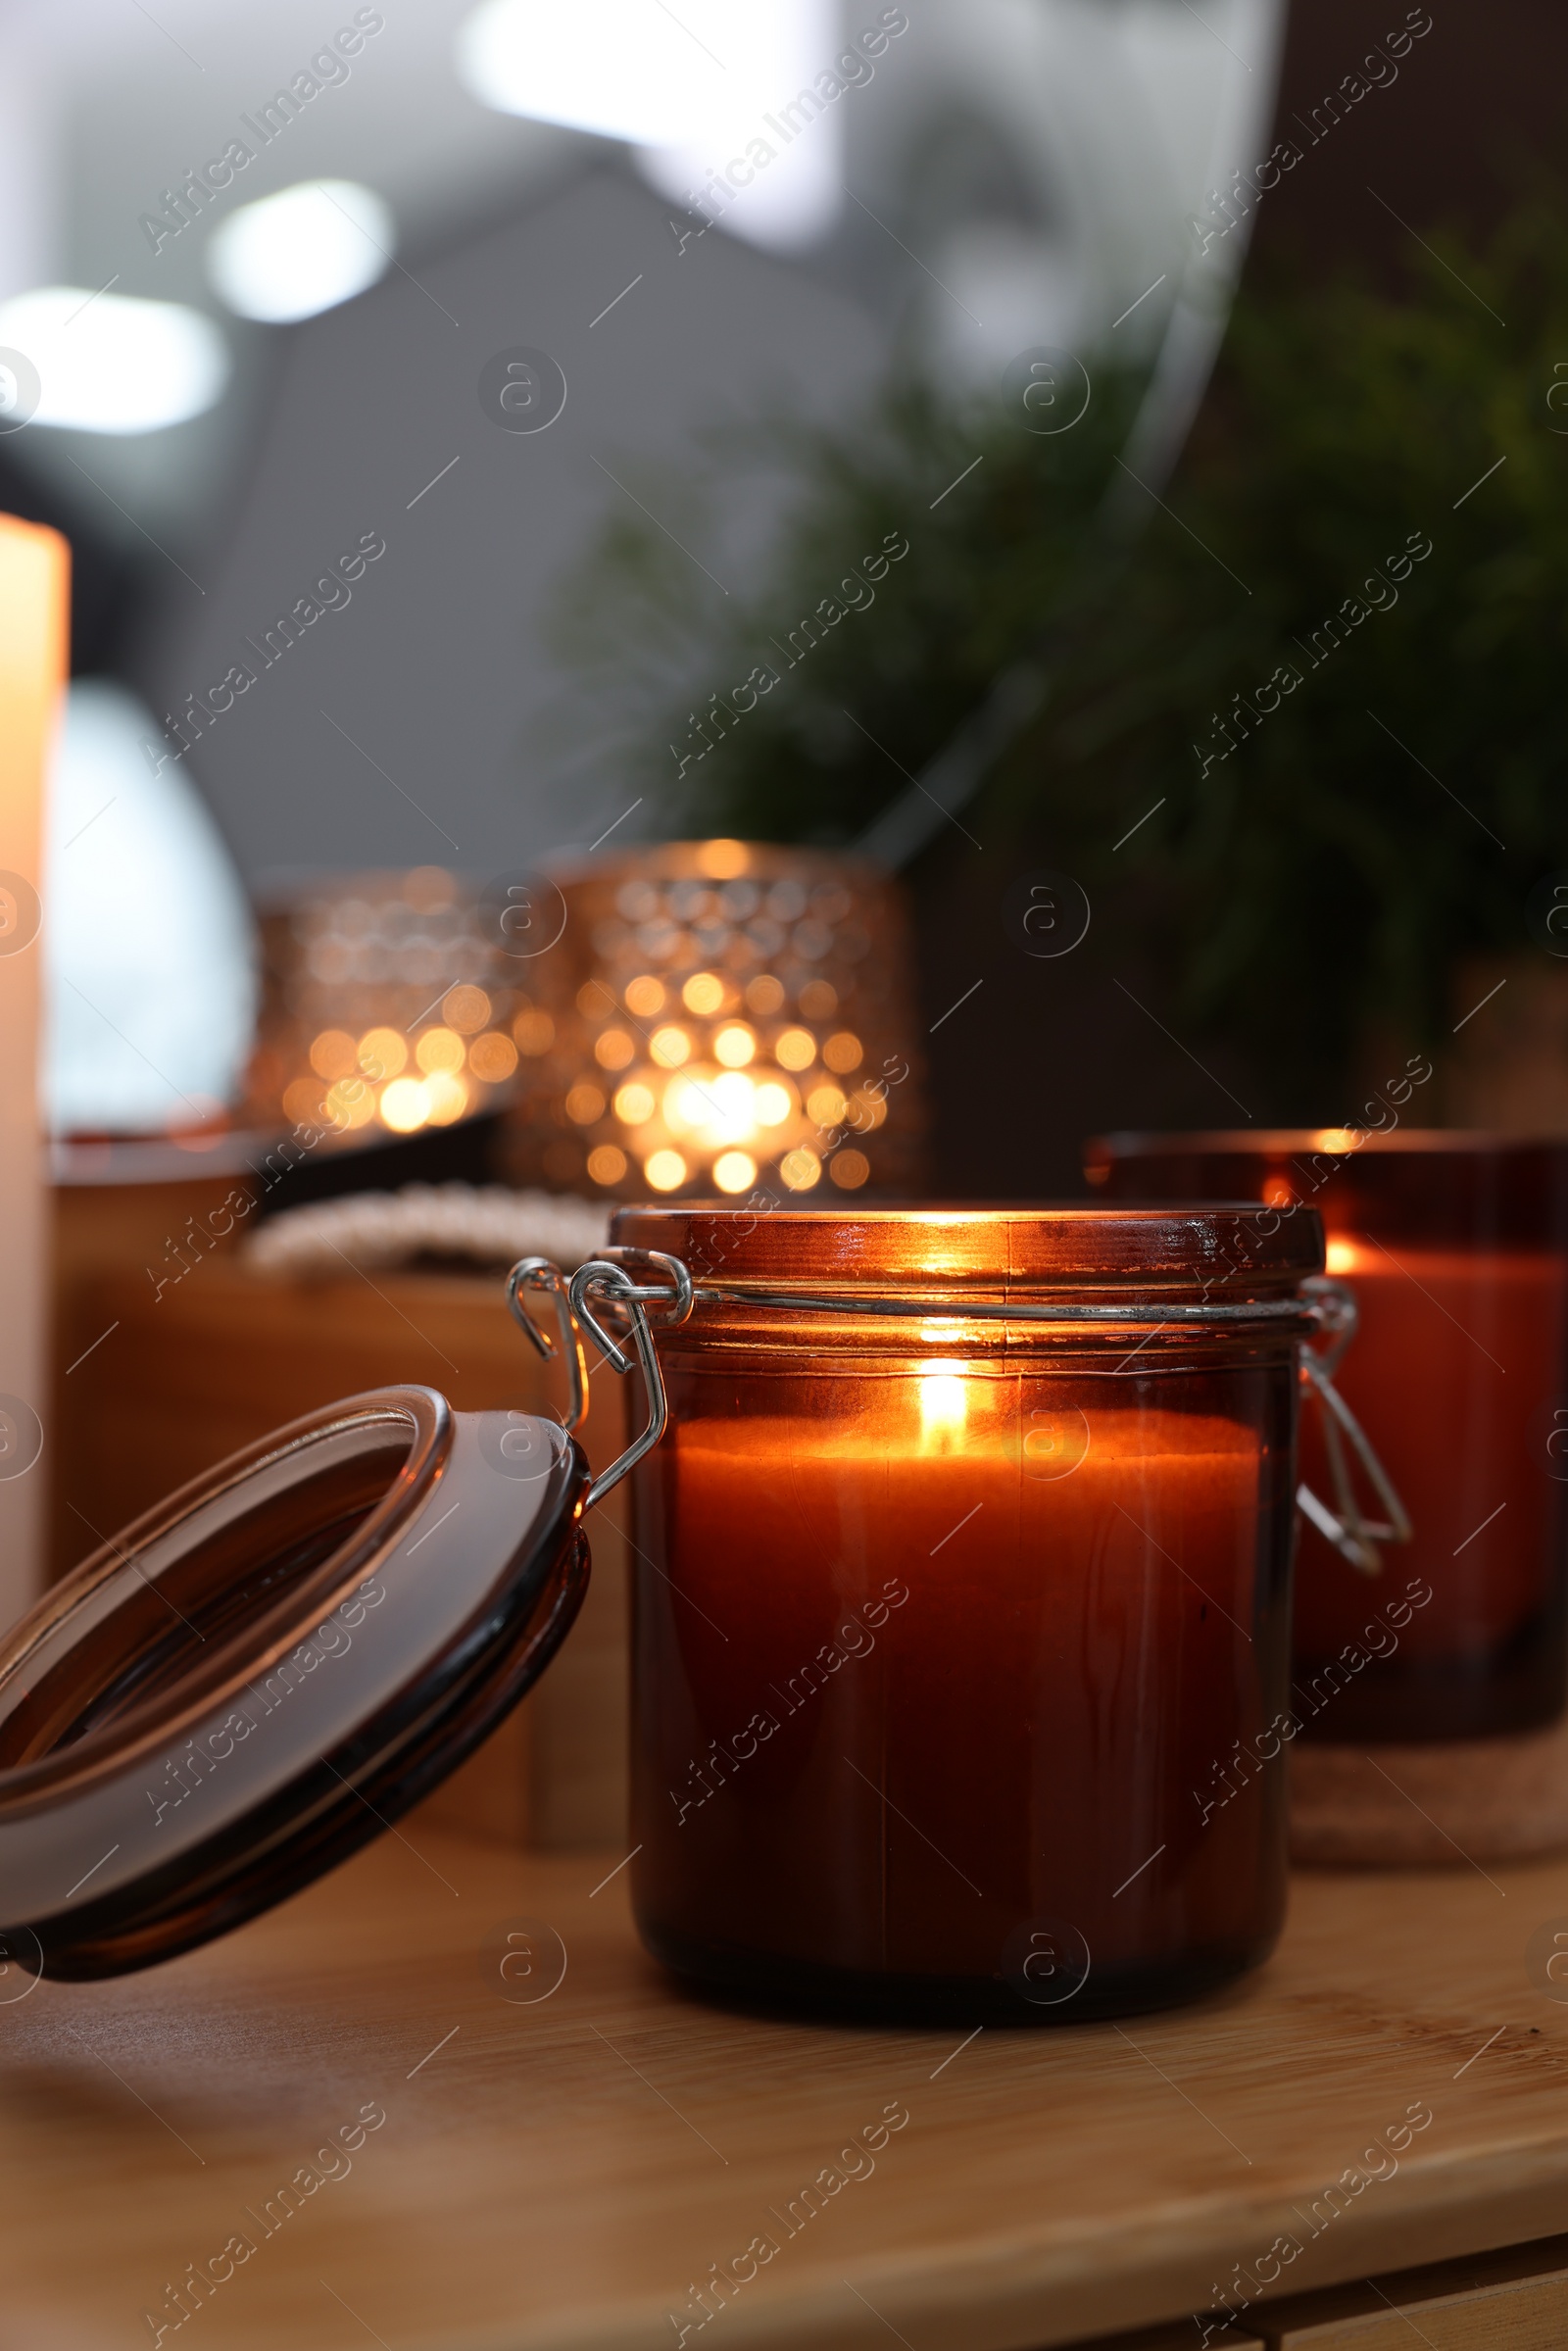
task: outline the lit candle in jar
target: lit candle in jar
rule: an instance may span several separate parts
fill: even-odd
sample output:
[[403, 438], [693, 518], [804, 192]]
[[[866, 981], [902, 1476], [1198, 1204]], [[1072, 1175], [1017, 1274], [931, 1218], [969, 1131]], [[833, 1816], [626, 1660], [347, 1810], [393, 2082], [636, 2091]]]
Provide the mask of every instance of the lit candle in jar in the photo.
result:
[[[989, 1350], [950, 1352], [959, 1322], [924, 1330], [945, 1352], [911, 1356], [909, 1328], [827, 1347], [786, 1297], [774, 1300], [775, 1340], [748, 1308], [748, 1347], [704, 1343], [698, 1320], [662, 1342], [672, 1427], [638, 1471], [634, 1658], [634, 1883], [640, 1927], [656, 1953], [694, 1974], [808, 1996], [990, 1990], [1024, 2017], [1017, 1954], [1036, 1929], [1087, 1954], [1093, 1999], [1125, 2006], [1198, 1990], [1262, 1956], [1277, 1931], [1284, 1900], [1282, 1718], [1287, 1707], [1287, 1580], [1294, 1473], [1295, 1370], [1288, 1348], [1244, 1365], [1219, 1342], [1181, 1345], [1177, 1363], [1120, 1330], [1096, 1361], [1077, 1334], [1014, 1327]], [[643, 1213], [623, 1220], [641, 1242], [663, 1220]]]
[[[903, 1383], [833, 1382], [808, 1420], [707, 1418], [684, 1386], [661, 1473], [667, 1585], [652, 1576], [638, 1596], [643, 1790], [634, 1836], [645, 1840], [647, 1874], [679, 1878], [713, 1937], [865, 1970], [1000, 1974], [1004, 1941], [1019, 1922], [1050, 1915], [1077, 1925], [1104, 1969], [1127, 1962], [1193, 1905], [1234, 1918], [1235, 1842], [1257, 1839], [1256, 1793], [1208, 1834], [1206, 1807], [1234, 1743], [1250, 1752], [1286, 1696], [1268, 1621], [1283, 1607], [1282, 1579], [1258, 1589], [1259, 1527], [1283, 1509], [1280, 1460], [1240, 1421], [1139, 1404], [1074, 1406], [1048, 1382], [965, 1377], [944, 1369], [915, 1378], [920, 1428], [900, 1428]], [[1018, 1431], [1051, 1434], [1052, 1451], [1020, 1458]]]
[[[1385, 1543], [1378, 1574], [1361, 1574], [1314, 1527], [1304, 1525], [1296, 1580], [1295, 1704], [1304, 1739], [1329, 1745], [1446, 1741], [1531, 1731], [1561, 1720], [1568, 1661], [1564, 1631], [1568, 1453], [1568, 1145], [1441, 1129], [1117, 1136], [1089, 1146], [1088, 1173], [1113, 1200], [1261, 1200], [1282, 1223], [1315, 1211], [1328, 1229], [1328, 1271], [1345, 1280], [1358, 1305], [1358, 1328], [1337, 1381], [1402, 1499], [1414, 1531], [1409, 1544]], [[1302, 1474], [1318, 1495], [1334, 1496], [1320, 1430], [1309, 1415], [1302, 1438]], [[1361, 1479], [1362, 1507], [1376, 1517], [1380, 1505]]]
[[[1315, 1530], [1303, 1529], [1296, 1613], [1299, 1708], [1309, 1736], [1320, 1714], [1327, 1736], [1431, 1737], [1435, 1717], [1447, 1737], [1551, 1719], [1561, 1701], [1560, 1633], [1549, 1649], [1539, 1638], [1557, 1608], [1564, 1490], [1550, 1478], [1542, 1415], [1563, 1384], [1568, 1265], [1560, 1254], [1538, 1250], [1442, 1249], [1339, 1236], [1329, 1241], [1328, 1269], [1348, 1279], [1360, 1309], [1356, 1340], [1337, 1379], [1347, 1401], [1374, 1436], [1380, 1459], [1415, 1518], [1415, 1540], [1408, 1551], [1390, 1549], [1375, 1581], [1358, 1573]], [[1386, 1598], [1404, 1593], [1414, 1574], [1417, 1604], [1396, 1629], [1402, 1690], [1374, 1669], [1370, 1702], [1344, 1674], [1343, 1651], [1363, 1639]], [[1309, 1426], [1303, 1438], [1303, 1474], [1320, 1493], [1331, 1492], [1319, 1429]]]

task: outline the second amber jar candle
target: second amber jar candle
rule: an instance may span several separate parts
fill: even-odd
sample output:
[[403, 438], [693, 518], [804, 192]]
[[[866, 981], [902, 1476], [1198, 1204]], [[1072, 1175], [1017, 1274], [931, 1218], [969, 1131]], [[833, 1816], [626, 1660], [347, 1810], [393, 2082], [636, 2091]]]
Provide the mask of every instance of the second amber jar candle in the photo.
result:
[[644, 1940], [668, 1965], [709, 1984], [858, 2010], [1054, 2020], [1193, 1997], [1263, 1958], [1281, 1925], [1286, 1868], [1280, 1723], [1285, 1714], [1301, 1279], [1321, 1267], [1321, 1238], [1310, 1218], [1265, 1238], [1256, 1211], [776, 1212], [623, 1210], [615, 1241], [684, 1259], [699, 1285], [691, 1319], [658, 1338], [672, 1426], [636, 1473], [633, 1683], [633, 1896]]
[[[1380, 1577], [1358, 1575], [1310, 1529], [1304, 1534], [1295, 1625], [1298, 1708], [1304, 1740], [1342, 1746], [1490, 1739], [1560, 1722], [1568, 1679], [1564, 1630], [1568, 1553], [1568, 1150], [1562, 1143], [1440, 1130], [1402, 1130], [1386, 1136], [1332, 1130], [1105, 1137], [1087, 1146], [1090, 1179], [1119, 1200], [1260, 1199], [1283, 1219], [1307, 1210], [1323, 1218], [1330, 1271], [1344, 1277], [1359, 1305], [1360, 1328], [1340, 1383], [1408, 1507], [1415, 1531], [1409, 1546], [1389, 1548]], [[1395, 1638], [1379, 1612], [1412, 1597]], [[1322, 1483], [1315, 1438], [1307, 1441], [1307, 1477]]]

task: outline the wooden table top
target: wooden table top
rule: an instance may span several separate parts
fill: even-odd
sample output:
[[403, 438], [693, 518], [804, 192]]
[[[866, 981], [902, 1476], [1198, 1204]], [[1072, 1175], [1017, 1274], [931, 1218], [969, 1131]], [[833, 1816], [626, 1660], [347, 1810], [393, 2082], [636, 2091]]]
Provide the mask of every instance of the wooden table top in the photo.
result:
[[[1000, 2351], [1143, 2324], [1198, 2307], [1285, 2233], [1302, 2245], [1277, 2287], [1294, 2290], [1545, 2234], [1568, 2226], [1568, 2011], [1529, 1980], [1525, 1945], [1544, 1921], [1568, 1922], [1568, 1863], [1421, 1876], [1298, 1878], [1282, 1951], [1248, 1984], [1198, 2008], [1112, 2024], [960, 2033], [822, 2027], [736, 2015], [690, 1999], [641, 1955], [614, 1862], [510, 1853], [440, 1835], [419, 1819], [269, 1919], [166, 1968], [100, 1986], [38, 1985], [0, 2008], [0, 2197], [7, 2252], [0, 2351], [108, 2351], [160, 2341], [216, 2350], [650, 2351], [678, 2342], [813, 2346], [813, 2351]], [[530, 2003], [505, 1997], [499, 1956], [524, 1917], [555, 1931], [568, 1958], [559, 1989]], [[744, 2274], [756, 2238], [777, 2246], [702, 2331], [690, 2290], [720, 2269]], [[1432, 2117], [1397, 2157], [1381, 2149], [1411, 2107]], [[220, 2282], [185, 2289], [190, 2318], [170, 2295], [194, 2266]], [[1324, 2190], [1354, 2166], [1362, 2186], [1323, 2205]], [[839, 2183], [809, 2204], [801, 2192], [825, 2174]]]

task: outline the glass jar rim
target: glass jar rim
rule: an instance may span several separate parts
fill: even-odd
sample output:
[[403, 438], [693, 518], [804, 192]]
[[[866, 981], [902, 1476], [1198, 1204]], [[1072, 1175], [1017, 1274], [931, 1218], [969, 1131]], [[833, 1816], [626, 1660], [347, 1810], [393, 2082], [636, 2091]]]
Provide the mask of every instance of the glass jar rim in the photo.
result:
[[1417, 1128], [1375, 1131], [1325, 1129], [1119, 1133], [1092, 1138], [1084, 1147], [1084, 1170], [1100, 1200], [1189, 1202], [1250, 1194], [1293, 1216], [1309, 1203], [1321, 1210], [1327, 1231], [1340, 1238], [1407, 1242], [1416, 1247], [1561, 1255], [1568, 1250], [1568, 1137], [1533, 1137], [1483, 1130]]
[[1199, 1156], [1251, 1158], [1305, 1151], [1350, 1158], [1366, 1151], [1445, 1156], [1467, 1162], [1483, 1156], [1521, 1157], [1532, 1154], [1568, 1152], [1568, 1136], [1485, 1130], [1403, 1127], [1383, 1130], [1344, 1126], [1231, 1130], [1123, 1130], [1090, 1137], [1083, 1148], [1091, 1182], [1109, 1160]]
[[1006, 1206], [734, 1207], [699, 1202], [624, 1206], [613, 1217], [612, 1242], [680, 1258], [698, 1283], [753, 1284], [786, 1292], [796, 1286], [851, 1294], [859, 1289], [1018, 1296], [1074, 1287], [1209, 1298], [1218, 1290], [1231, 1298], [1289, 1297], [1323, 1265], [1323, 1233], [1315, 1209], [1285, 1216], [1253, 1200], [1212, 1205], [1126, 1206], [1097, 1203]]
[[[697, 836], [661, 843], [634, 843], [590, 858], [570, 851], [545, 857], [540, 867], [560, 887], [608, 882], [615, 886], [631, 877], [661, 882], [699, 881], [716, 889], [731, 880], [770, 881], [805, 876], [884, 889], [888, 881], [887, 869], [875, 859], [855, 851], [818, 846]], [[733, 853], [719, 860], [711, 854], [716, 851]]]

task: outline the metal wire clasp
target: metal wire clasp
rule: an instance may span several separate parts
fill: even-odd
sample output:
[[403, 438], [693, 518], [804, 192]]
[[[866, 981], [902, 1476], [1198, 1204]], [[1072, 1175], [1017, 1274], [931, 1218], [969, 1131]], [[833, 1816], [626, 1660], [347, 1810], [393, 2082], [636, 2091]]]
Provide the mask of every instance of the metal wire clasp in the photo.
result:
[[[1295, 1498], [1305, 1516], [1353, 1567], [1370, 1577], [1380, 1574], [1384, 1563], [1377, 1544], [1388, 1542], [1409, 1543], [1414, 1532], [1407, 1512], [1363, 1429], [1334, 1384], [1332, 1376], [1356, 1331], [1359, 1311], [1351, 1290], [1327, 1276], [1310, 1276], [1300, 1286], [1319, 1325], [1320, 1341], [1303, 1340], [1298, 1350], [1302, 1384], [1322, 1409], [1324, 1438], [1338, 1510], [1331, 1510], [1302, 1481]], [[1365, 1518], [1356, 1499], [1345, 1448], [1348, 1438], [1388, 1515], [1383, 1521]]]
[[[586, 1420], [588, 1403], [586, 1363], [579, 1334], [572, 1315], [566, 1282], [562, 1270], [551, 1259], [532, 1255], [516, 1261], [509, 1275], [505, 1293], [510, 1313], [539, 1355], [547, 1362], [565, 1352], [569, 1390], [568, 1409], [564, 1426], [574, 1435]], [[552, 1297], [560, 1332], [560, 1343], [536, 1323], [525, 1300], [526, 1291], [544, 1292]]]
[[[649, 1312], [657, 1308], [661, 1327], [676, 1328], [690, 1316], [697, 1295], [689, 1269], [678, 1258], [659, 1251], [614, 1246], [579, 1266], [568, 1282], [553, 1261], [539, 1256], [520, 1259], [506, 1284], [509, 1308], [537, 1352], [548, 1361], [564, 1352], [571, 1394], [566, 1428], [575, 1434], [587, 1415], [587, 1376], [581, 1334], [588, 1333], [605, 1361], [623, 1377], [637, 1364], [643, 1374], [650, 1418], [641, 1433], [589, 1489], [586, 1506], [596, 1505], [660, 1442], [668, 1424], [668, 1407]], [[1350, 1564], [1371, 1577], [1383, 1569], [1379, 1543], [1411, 1541], [1413, 1529], [1401, 1499], [1332, 1376], [1355, 1332], [1359, 1314], [1350, 1289], [1326, 1276], [1304, 1279], [1298, 1301], [1161, 1311], [1208, 1316], [1261, 1317], [1267, 1312], [1307, 1312], [1318, 1334], [1299, 1343], [1300, 1378], [1320, 1407], [1337, 1510], [1329, 1508], [1302, 1481], [1295, 1498], [1305, 1516]], [[1009, 1319], [1032, 1312], [1051, 1319], [1091, 1321], [1150, 1313], [1149, 1307], [1055, 1303], [1036, 1309], [969, 1302], [964, 1311], [991, 1319]], [[1345, 1442], [1355, 1453], [1387, 1515], [1382, 1520], [1365, 1517], [1356, 1498]], [[525, 1299], [529, 1291], [551, 1295], [562, 1334], [559, 1343], [536, 1323]], [[841, 1313], [845, 1299], [757, 1297], [750, 1302]], [[861, 1298], [860, 1308], [907, 1311], [908, 1299]], [[731, 1294], [705, 1289], [703, 1298], [722, 1301]]]
[[[508, 1308], [539, 1354], [549, 1361], [564, 1350], [571, 1397], [565, 1426], [574, 1435], [587, 1418], [587, 1372], [580, 1332], [588, 1332], [604, 1359], [621, 1376], [630, 1372], [635, 1362], [642, 1371], [650, 1415], [645, 1429], [588, 1489], [584, 1508], [594, 1508], [661, 1440], [668, 1424], [668, 1404], [649, 1319], [649, 1306], [662, 1307], [661, 1324], [673, 1328], [688, 1319], [695, 1293], [690, 1273], [680, 1260], [662, 1252], [615, 1247], [579, 1266], [568, 1282], [552, 1260], [538, 1256], [521, 1259], [513, 1268], [507, 1282]], [[535, 1322], [523, 1295], [532, 1289], [553, 1297], [561, 1334], [559, 1343]], [[629, 1353], [606, 1324], [612, 1317], [624, 1322], [634, 1350]], [[646, 1267], [667, 1277], [662, 1283], [637, 1282], [634, 1274]]]

